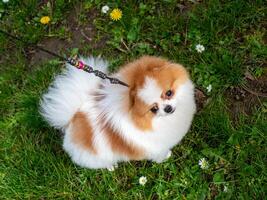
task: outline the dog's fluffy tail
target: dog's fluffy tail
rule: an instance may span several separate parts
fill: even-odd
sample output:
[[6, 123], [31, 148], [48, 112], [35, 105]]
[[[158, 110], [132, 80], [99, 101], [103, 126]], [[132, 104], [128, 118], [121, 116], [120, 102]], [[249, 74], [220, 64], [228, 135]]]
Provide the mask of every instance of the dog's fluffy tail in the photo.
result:
[[[57, 76], [52, 84], [49, 88], [47, 92], [43, 96], [40, 103], [40, 112], [42, 116], [47, 120], [50, 125], [58, 129], [63, 129], [70, 121], [75, 113], [76, 113], [86, 100], [90, 92], [98, 87], [99, 81], [100, 83], [100, 78], [96, 77], [92, 74], [85, 72], [67, 64], [66, 69], [62, 74]], [[107, 73], [108, 63], [100, 58], [90, 57], [86, 59], [80, 59], [85, 63], [91, 66], [95, 69], [97, 69]]]

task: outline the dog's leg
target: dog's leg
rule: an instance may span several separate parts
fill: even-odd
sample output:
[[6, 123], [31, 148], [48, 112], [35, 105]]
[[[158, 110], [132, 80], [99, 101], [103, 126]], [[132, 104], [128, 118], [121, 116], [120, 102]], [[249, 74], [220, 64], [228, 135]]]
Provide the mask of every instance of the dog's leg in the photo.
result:
[[153, 158], [153, 161], [158, 162], [156, 163], [161, 163], [165, 161], [171, 157], [172, 153], [172, 152], [173, 151], [169, 150], [168, 151], [158, 155]]

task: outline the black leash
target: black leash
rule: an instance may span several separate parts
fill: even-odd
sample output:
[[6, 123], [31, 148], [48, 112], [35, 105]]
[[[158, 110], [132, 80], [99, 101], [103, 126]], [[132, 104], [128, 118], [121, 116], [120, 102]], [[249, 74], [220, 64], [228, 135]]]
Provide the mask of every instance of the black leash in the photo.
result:
[[83, 62], [78, 60], [74, 58], [66, 58], [44, 48], [38, 45], [27, 42], [22, 39], [11, 34], [7, 32], [0, 29], [0, 32], [18, 41], [22, 42], [35, 48], [45, 52], [54, 56], [60, 59], [65, 61], [71, 65], [79, 69], [81, 69], [89, 73], [93, 73], [94, 75], [103, 79], [107, 79], [109, 80], [111, 84], [118, 84], [128, 87], [130, 86], [117, 78], [113, 78], [109, 76], [101, 71], [97, 70], [94, 70], [93, 67], [83, 63]]

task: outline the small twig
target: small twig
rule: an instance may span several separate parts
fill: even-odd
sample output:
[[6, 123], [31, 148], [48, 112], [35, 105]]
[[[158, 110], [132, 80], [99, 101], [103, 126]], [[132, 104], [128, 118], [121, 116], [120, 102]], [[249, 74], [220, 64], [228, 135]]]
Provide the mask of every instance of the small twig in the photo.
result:
[[[132, 45], [132, 49], [134, 49], [137, 45], [141, 44], [139, 42]], [[152, 44], [149, 43], [149, 42], [142, 42], [142, 44], [147, 44], [150, 48]], [[151, 42], [151, 41], [150, 41]]]
[[267, 95], [266, 93], [261, 93], [253, 91], [244, 85], [241, 86], [241, 87], [248, 92], [256, 96], [265, 97], [266, 99]]
[[83, 36], [90, 42], [93, 40], [87, 36], [82, 29], [81, 31], [80, 31]]
[[189, 16], [186, 20], [186, 25], [185, 29], [186, 27], [185, 32], [185, 38], [184, 45], [187, 45], [187, 34], [188, 30]]
[[121, 41], [123, 45], [124, 45], [128, 52], [129, 51], [130, 51], [129, 47], [127, 46], [122, 37], [121, 40]]
[[127, 53], [127, 51], [119, 47], [117, 47], [115, 48], [122, 52]]

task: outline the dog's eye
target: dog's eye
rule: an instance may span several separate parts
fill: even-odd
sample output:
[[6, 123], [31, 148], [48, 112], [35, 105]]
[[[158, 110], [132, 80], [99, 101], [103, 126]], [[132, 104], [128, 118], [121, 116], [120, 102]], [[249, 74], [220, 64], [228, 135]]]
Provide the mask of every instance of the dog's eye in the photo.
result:
[[173, 94], [172, 90], [168, 90], [165, 94], [167, 97], [171, 97]]
[[153, 106], [150, 110], [152, 113], [156, 114], [157, 113], [159, 109], [157, 105]]

